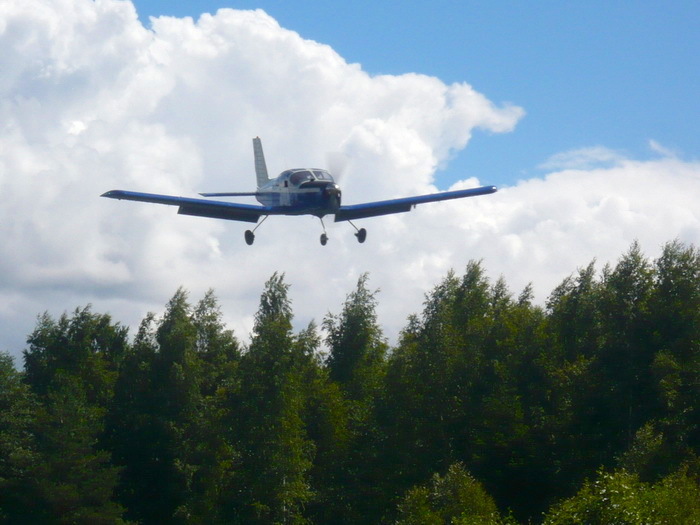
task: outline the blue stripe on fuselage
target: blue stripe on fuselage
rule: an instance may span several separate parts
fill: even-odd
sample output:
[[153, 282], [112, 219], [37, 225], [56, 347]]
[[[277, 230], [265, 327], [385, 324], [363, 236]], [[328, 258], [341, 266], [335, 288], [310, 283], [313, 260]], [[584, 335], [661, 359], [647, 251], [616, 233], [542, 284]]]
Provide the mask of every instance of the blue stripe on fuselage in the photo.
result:
[[[324, 201], [321, 191], [316, 190], [312, 191], [305, 191], [291, 191], [288, 193], [274, 192], [264, 193], [255, 197], [262, 205], [280, 209], [284, 214], [293, 215], [311, 214], [319, 216], [326, 215], [333, 212]], [[283, 202], [288, 197], [289, 204]]]

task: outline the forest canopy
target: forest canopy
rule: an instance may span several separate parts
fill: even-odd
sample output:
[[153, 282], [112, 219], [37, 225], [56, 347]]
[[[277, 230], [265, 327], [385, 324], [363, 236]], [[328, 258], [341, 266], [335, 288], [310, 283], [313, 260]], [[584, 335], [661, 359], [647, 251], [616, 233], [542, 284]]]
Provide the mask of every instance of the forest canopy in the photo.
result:
[[178, 289], [160, 315], [148, 314], [132, 338], [124, 325], [86, 305], [57, 318], [43, 313], [27, 339], [22, 370], [16, 369], [8, 353], [0, 353], [0, 523], [399, 523], [403, 524], [482, 523], [700, 523], [700, 250], [676, 241], [666, 244], [657, 260], [647, 259], [636, 242], [614, 265], [581, 267], [553, 290], [544, 305], [533, 304], [531, 287], [513, 295], [503, 278], [491, 282], [481, 262], [470, 261], [462, 273], [450, 272], [427, 294], [421, 311], [410, 317], [395, 346], [389, 347], [376, 312], [380, 296], [363, 274], [338, 311], [295, 333], [289, 286], [282, 274], [274, 274], [264, 285], [250, 343], [244, 345], [226, 325], [213, 290], [193, 304], [186, 289]]

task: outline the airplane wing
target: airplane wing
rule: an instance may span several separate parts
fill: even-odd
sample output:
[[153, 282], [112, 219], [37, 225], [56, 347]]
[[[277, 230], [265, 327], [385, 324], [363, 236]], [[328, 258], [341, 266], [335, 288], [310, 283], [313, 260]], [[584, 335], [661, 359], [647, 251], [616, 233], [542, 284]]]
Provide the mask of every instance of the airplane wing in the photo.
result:
[[352, 205], [341, 206], [335, 214], [335, 222], [378, 216], [382, 215], [406, 212], [410, 211], [415, 205], [430, 202], [484, 195], [496, 192], [497, 188], [494, 186], [484, 186], [482, 187], [460, 190], [403, 198]]
[[179, 197], [164, 195], [117, 190], [113, 190], [103, 193], [102, 197], [170, 205], [179, 207], [178, 214], [249, 222], [256, 223], [262, 215], [273, 215], [282, 213], [279, 209], [263, 206], [224, 202], [193, 198]]

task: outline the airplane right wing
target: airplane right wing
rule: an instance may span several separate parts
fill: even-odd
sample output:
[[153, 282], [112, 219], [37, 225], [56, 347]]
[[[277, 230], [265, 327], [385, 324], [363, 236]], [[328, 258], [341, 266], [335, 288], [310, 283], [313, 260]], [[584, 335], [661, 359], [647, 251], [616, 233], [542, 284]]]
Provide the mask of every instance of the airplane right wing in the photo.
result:
[[196, 216], [256, 223], [262, 215], [272, 215], [283, 214], [279, 209], [270, 207], [191, 198], [118, 190], [113, 190], [103, 193], [102, 197], [178, 206], [178, 214]]
[[438, 193], [395, 199], [365, 203], [354, 205], [346, 205], [339, 208], [335, 215], [335, 222], [348, 220], [352, 220], [397, 213], [408, 212], [417, 204], [469, 197], [490, 194], [497, 191], [496, 186], [485, 186], [481, 187]]

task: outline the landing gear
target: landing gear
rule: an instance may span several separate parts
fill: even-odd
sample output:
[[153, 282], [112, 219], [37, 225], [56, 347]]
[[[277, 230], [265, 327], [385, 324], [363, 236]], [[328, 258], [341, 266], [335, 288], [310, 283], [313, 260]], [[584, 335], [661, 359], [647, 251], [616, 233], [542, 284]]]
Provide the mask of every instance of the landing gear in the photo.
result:
[[367, 233], [365, 228], [362, 228], [358, 229], [351, 221], [347, 221], [354, 227], [356, 231], [355, 235], [357, 238], [359, 243], [364, 243], [366, 239]]
[[269, 216], [266, 215], [262, 220], [261, 222], [257, 224], [255, 228], [251, 231], [252, 230], [246, 230], [244, 235], [245, 241], [247, 245], [252, 245], [254, 241], [255, 237], [254, 233], [257, 228], [262, 225], [262, 224]]
[[328, 240], [328, 236], [327, 236], [324, 223], [322, 218], [320, 216], [319, 218], [322, 225], [323, 231], [323, 232], [320, 237], [320, 242], [322, 246], [326, 245]]

